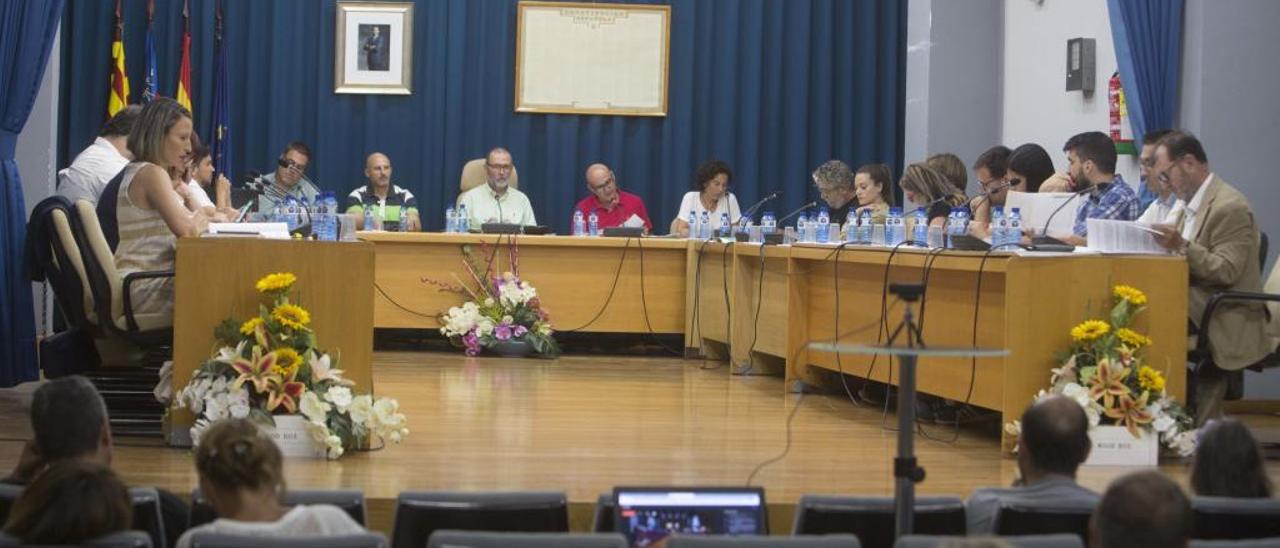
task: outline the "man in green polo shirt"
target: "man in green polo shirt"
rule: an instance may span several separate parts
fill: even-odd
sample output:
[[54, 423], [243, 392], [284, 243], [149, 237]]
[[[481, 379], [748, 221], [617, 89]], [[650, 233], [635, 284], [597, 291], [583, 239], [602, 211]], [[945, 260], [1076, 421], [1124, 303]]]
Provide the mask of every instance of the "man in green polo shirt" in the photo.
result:
[[364, 173], [369, 183], [352, 191], [348, 196], [346, 213], [356, 216], [356, 225], [358, 229], [364, 226], [364, 213], [367, 208], [380, 222], [407, 223], [406, 231], [420, 231], [421, 225], [416, 200], [411, 192], [390, 182], [392, 168], [388, 156], [379, 152], [375, 152], [367, 156]]

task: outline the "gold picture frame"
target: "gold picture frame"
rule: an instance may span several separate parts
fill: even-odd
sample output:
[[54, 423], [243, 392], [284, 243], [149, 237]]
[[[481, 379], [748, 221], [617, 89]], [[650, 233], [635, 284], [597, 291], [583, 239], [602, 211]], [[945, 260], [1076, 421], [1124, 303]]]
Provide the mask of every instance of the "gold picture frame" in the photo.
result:
[[408, 95], [412, 93], [413, 35], [414, 4], [410, 2], [386, 2], [338, 1], [336, 5], [334, 92], [338, 94], [375, 94]]
[[526, 0], [518, 2], [514, 110], [519, 113], [593, 114], [661, 117], [667, 115], [670, 59], [671, 7], [666, 5], [559, 2]]

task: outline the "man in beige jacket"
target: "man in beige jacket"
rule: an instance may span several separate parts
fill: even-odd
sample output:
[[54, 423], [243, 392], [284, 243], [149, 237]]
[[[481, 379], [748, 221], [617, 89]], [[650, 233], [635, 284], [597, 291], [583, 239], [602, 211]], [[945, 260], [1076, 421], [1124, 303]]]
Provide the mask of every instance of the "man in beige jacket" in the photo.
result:
[[[1168, 185], [1187, 206], [1174, 225], [1155, 225], [1161, 233], [1156, 239], [1163, 247], [1185, 256], [1189, 267], [1190, 287], [1188, 310], [1191, 319], [1199, 329], [1205, 307], [1214, 293], [1228, 290], [1258, 292], [1262, 290], [1259, 261], [1259, 228], [1247, 199], [1227, 182], [1210, 171], [1204, 149], [1196, 137], [1186, 132], [1174, 132], [1162, 139], [1156, 151], [1156, 164], [1152, 174]], [[1221, 304], [1216, 309], [1208, 329], [1213, 364], [1224, 371], [1237, 371], [1255, 363], [1271, 351], [1264, 333], [1266, 318], [1262, 303], [1236, 301]], [[1221, 415], [1227, 379], [1220, 371], [1202, 367], [1195, 389], [1197, 425]]]

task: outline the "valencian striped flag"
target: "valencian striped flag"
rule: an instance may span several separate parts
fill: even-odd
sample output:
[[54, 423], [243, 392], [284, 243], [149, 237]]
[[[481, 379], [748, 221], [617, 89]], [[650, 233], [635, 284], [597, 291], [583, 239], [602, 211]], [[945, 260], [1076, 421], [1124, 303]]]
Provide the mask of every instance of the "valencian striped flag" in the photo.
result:
[[189, 20], [189, 7], [184, 0], [182, 49], [178, 83], [175, 95], [177, 102], [185, 107], [194, 116], [194, 111], [192, 107], [191, 94], [192, 87], [191, 82], [191, 73], [190, 54], [191, 38]]
[[158, 82], [157, 66], [154, 41], [154, 36], [152, 27], [154, 8], [154, 0], [150, 0], [147, 9], [148, 20], [145, 43], [145, 51], [146, 73], [141, 101], [143, 104], [148, 103], [156, 98], [158, 94], [157, 88]]
[[112, 70], [109, 83], [108, 117], [113, 116], [128, 105], [129, 89], [128, 78], [125, 69], [125, 54], [122, 40], [123, 30], [123, 20], [121, 14], [121, 1], [117, 0], [115, 11], [115, 31], [111, 48], [112, 56]]
[[219, 175], [230, 173], [232, 161], [231, 145], [232, 139], [230, 124], [230, 111], [229, 83], [227, 75], [225, 43], [224, 38], [224, 21], [221, 1], [219, 1], [216, 8], [213, 99], [212, 116], [213, 116], [212, 137], [209, 141], [211, 156], [215, 171], [213, 180], [217, 181]]

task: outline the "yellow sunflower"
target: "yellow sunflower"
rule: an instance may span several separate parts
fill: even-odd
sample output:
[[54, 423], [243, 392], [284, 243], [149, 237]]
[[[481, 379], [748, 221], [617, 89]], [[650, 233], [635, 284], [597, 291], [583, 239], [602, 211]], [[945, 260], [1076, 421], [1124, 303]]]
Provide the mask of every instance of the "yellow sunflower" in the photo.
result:
[[1147, 296], [1141, 291], [1131, 286], [1123, 285], [1118, 285], [1113, 288], [1113, 293], [1116, 298], [1126, 300], [1133, 305], [1140, 306], [1147, 304]]
[[1140, 386], [1145, 390], [1156, 392], [1160, 392], [1164, 390], [1166, 381], [1162, 374], [1158, 371], [1148, 366], [1139, 367], [1138, 376]]
[[274, 309], [271, 314], [273, 319], [282, 325], [297, 330], [305, 329], [310, 321], [310, 316], [308, 311], [296, 305], [290, 304], [281, 304]]
[[1108, 323], [1098, 320], [1087, 320], [1071, 329], [1071, 335], [1074, 341], [1092, 341], [1106, 334], [1110, 331], [1110, 327]]
[[239, 330], [242, 335], [248, 336], [253, 335], [256, 328], [263, 323], [262, 317], [255, 317], [246, 321], [240, 326]]
[[1139, 333], [1128, 328], [1119, 328], [1116, 333], [1118, 338], [1127, 345], [1132, 348], [1139, 348], [1150, 345], [1152, 343], [1151, 339]]
[[286, 291], [291, 288], [297, 279], [294, 274], [287, 272], [269, 274], [256, 282], [256, 289], [262, 293], [273, 293]]
[[290, 379], [295, 373], [302, 362], [302, 358], [294, 349], [287, 347], [283, 347], [274, 351], [276, 356], [275, 363], [271, 369], [272, 373], [278, 375], [283, 379]]

